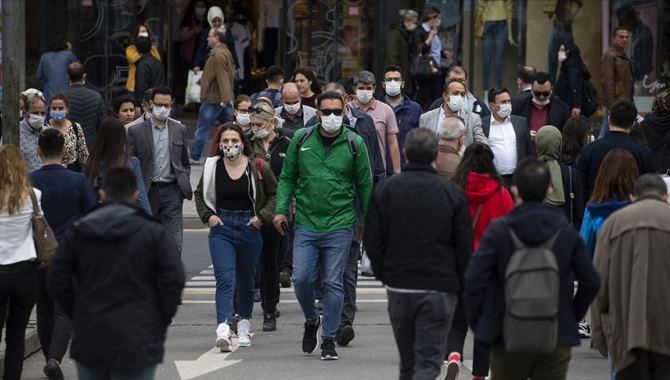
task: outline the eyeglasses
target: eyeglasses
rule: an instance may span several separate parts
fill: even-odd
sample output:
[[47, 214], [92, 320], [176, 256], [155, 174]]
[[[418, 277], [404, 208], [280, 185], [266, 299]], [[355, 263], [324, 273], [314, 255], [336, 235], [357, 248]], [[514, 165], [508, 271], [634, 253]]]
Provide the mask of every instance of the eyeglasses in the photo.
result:
[[551, 95], [551, 91], [543, 91], [545, 92], [537, 91], [533, 91], [533, 95], [536, 97], [548, 97]]
[[341, 116], [343, 112], [343, 109], [323, 109], [319, 111], [324, 115], [322, 116], [328, 116], [332, 114], [334, 114], [337, 116]]
[[250, 108], [249, 106], [248, 112], [254, 114], [254, 113], [257, 114], [264, 113], [270, 115], [274, 117], [274, 113], [272, 113], [260, 107], [255, 107], [251, 106]]

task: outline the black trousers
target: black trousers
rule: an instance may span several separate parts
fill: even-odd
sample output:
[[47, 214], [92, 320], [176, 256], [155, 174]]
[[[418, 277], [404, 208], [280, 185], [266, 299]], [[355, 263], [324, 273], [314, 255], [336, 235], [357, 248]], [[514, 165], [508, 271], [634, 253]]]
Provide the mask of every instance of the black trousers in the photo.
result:
[[434, 292], [410, 293], [398, 292], [388, 290], [388, 310], [393, 330], [400, 356], [400, 380], [434, 380], [440, 373], [444, 358], [447, 338], [458, 300], [456, 294]]
[[46, 360], [51, 359], [56, 359], [61, 362], [67, 350], [71, 336], [71, 321], [48, 293], [46, 282], [47, 271], [48, 267], [38, 269], [38, 291], [37, 306], [36, 310], [37, 314], [37, 330], [43, 354]]
[[349, 258], [343, 274], [343, 294], [344, 292], [343, 306], [340, 323], [340, 328], [346, 325], [352, 326], [357, 311], [356, 298], [356, 292], [358, 269], [358, 263], [360, 252], [360, 245], [357, 241], [353, 240], [351, 244]]
[[[462, 299], [462, 295], [459, 295], [459, 301], [456, 309], [451, 328], [449, 333], [445, 355], [445, 361], [451, 352], [458, 352], [464, 359], [463, 350], [468, 329], [468, 325], [465, 313], [464, 303]], [[489, 360], [490, 350], [488, 344], [475, 339], [473, 350], [473, 367], [472, 372], [473, 376], [487, 376], [489, 372]]]
[[261, 254], [261, 264], [260, 268], [261, 278], [261, 305], [265, 314], [270, 314], [276, 312], [276, 307], [279, 301], [280, 294], [279, 283], [279, 271], [278, 267], [279, 261], [280, 236], [281, 237], [273, 225], [264, 225], [261, 230], [263, 242]]
[[0, 266], [0, 342], [2, 338], [2, 328], [6, 326], [6, 346], [3, 376], [3, 380], [17, 380], [21, 378], [25, 349], [25, 334], [32, 309], [35, 303], [37, 292], [37, 271], [31, 262], [23, 262], [15, 264]]
[[292, 273], [293, 255], [293, 241], [294, 233], [293, 224], [289, 223], [289, 232], [281, 238], [280, 243], [280, 257], [279, 271], [286, 271], [290, 274]]
[[636, 356], [636, 360], [631, 365], [616, 373], [616, 380], [665, 380], [670, 379], [670, 356], [664, 355], [641, 349], [634, 349], [633, 352]]

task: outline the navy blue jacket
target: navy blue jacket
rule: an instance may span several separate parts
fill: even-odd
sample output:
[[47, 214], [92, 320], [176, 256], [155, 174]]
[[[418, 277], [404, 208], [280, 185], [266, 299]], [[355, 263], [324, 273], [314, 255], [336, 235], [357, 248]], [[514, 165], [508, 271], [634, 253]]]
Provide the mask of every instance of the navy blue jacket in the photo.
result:
[[[403, 100], [397, 107], [393, 108], [396, 118], [399, 131], [397, 137], [399, 146], [401, 162], [401, 166], [404, 167], [406, 161], [403, 152], [404, 144], [406, 135], [411, 129], [419, 127], [419, 121], [420, 117], [423, 112], [421, 106], [417, 103], [411, 100], [408, 96], [403, 94]], [[386, 157], [386, 162], [391, 162], [389, 147], [387, 144], [385, 153]], [[389, 165], [385, 173], [389, 176], [393, 174], [392, 165]], [[388, 104], [384, 98], [380, 100]]]
[[[599, 290], [600, 280], [584, 245], [577, 232], [570, 224], [561, 210], [536, 202], [524, 202], [502, 218], [491, 223], [481, 240], [477, 250], [471, 257], [465, 277], [465, 307], [468, 320], [475, 333], [475, 338], [489, 344], [503, 344], [502, 330], [505, 307], [505, 274], [507, 265], [514, 252], [514, 245], [506, 225], [511, 227], [525, 245], [536, 246], [545, 242], [557, 231], [561, 230], [552, 250], [556, 257], [559, 269], [560, 280], [558, 322], [558, 346], [573, 346], [581, 344], [577, 329], [577, 323], [584, 317], [589, 306]], [[578, 292], [574, 295], [574, 280], [579, 281]]]
[[577, 169], [581, 172], [584, 185], [584, 199], [589, 201], [600, 166], [605, 157], [611, 150], [619, 148], [627, 150], [632, 154], [636, 161], [640, 175], [655, 172], [655, 168], [653, 158], [653, 153], [649, 148], [634, 140], [628, 133], [616, 131], [610, 131], [606, 133], [605, 137], [583, 147], [576, 163]]
[[95, 199], [91, 188], [86, 178], [83, 174], [69, 170], [61, 165], [45, 165], [30, 174], [30, 179], [33, 186], [42, 192], [41, 201], [41, 206], [46, 219], [53, 231], [58, 241], [61, 241], [67, 228], [76, 220], [95, 205]]

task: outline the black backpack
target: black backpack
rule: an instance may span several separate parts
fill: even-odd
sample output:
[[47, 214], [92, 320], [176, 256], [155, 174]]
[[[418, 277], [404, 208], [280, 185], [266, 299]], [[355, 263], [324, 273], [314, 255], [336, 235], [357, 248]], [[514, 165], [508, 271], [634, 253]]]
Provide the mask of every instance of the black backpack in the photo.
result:
[[552, 353], [557, 346], [558, 325], [559, 293], [560, 280], [557, 260], [551, 249], [561, 231], [560, 229], [545, 242], [537, 246], [528, 247], [521, 241], [511, 227], [507, 225], [508, 230], [514, 244], [515, 250], [507, 265], [505, 273], [505, 311], [503, 323], [503, 335], [506, 351], [516, 353]]

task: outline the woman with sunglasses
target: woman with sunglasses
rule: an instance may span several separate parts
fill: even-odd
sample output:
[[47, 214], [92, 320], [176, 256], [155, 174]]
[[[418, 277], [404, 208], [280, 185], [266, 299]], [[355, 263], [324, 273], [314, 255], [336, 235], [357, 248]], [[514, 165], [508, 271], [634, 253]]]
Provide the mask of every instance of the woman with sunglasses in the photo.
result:
[[197, 211], [203, 222], [209, 225], [209, 245], [216, 283], [216, 293], [215, 297], [217, 325], [216, 334], [216, 346], [223, 352], [231, 352], [231, 329], [233, 310], [233, 290], [237, 292], [237, 309], [240, 319], [237, 325], [238, 346], [251, 346], [251, 327], [250, 320], [252, 316], [254, 292], [254, 281], [262, 246], [261, 228], [265, 224], [270, 224], [274, 216], [277, 181], [269, 166], [252, 158], [251, 147], [246, 136], [238, 125], [229, 125], [220, 128], [215, 138], [219, 146], [216, 156], [208, 158], [205, 162], [202, 175], [194, 195]]
[[[262, 97], [257, 99], [252, 108], [251, 119], [251, 128], [253, 135], [250, 143], [254, 158], [264, 160], [264, 165], [268, 165], [277, 179], [281, 172], [284, 159], [290, 143], [289, 131], [281, 128], [282, 120], [276, 116], [270, 100]], [[272, 225], [266, 225], [261, 230], [263, 245], [261, 256], [261, 304], [264, 314], [263, 331], [276, 331], [276, 318], [278, 314], [276, 306], [280, 297], [278, 259], [281, 237]]]

